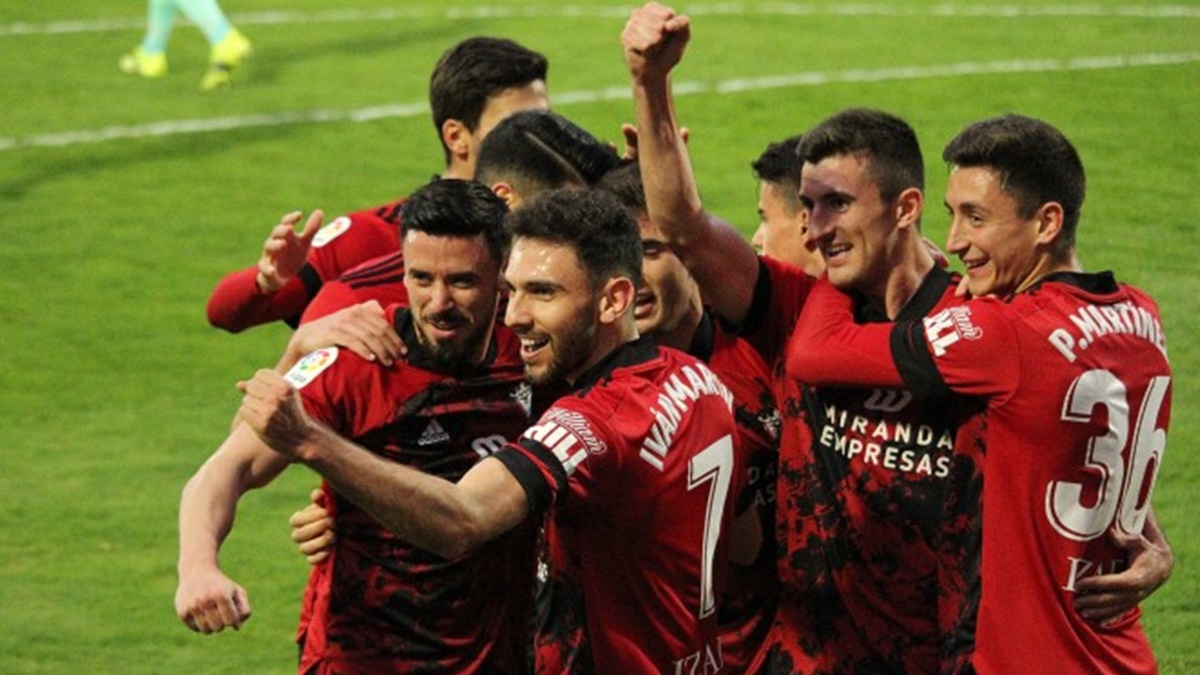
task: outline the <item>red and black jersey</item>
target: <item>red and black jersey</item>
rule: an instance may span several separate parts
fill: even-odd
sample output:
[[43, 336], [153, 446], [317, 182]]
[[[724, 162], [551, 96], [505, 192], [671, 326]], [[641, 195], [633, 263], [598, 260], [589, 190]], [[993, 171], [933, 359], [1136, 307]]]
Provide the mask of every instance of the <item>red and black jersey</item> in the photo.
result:
[[[780, 514], [785, 561], [782, 583], [801, 611], [811, 611], [814, 634], [780, 641], [788, 672], [901, 673], [938, 673], [944, 649], [969, 649], [969, 634], [955, 637], [956, 622], [966, 618], [960, 606], [971, 601], [970, 567], [977, 560], [979, 480], [978, 466], [966, 452], [955, 454], [960, 441], [970, 447], [971, 437], [959, 432], [982, 408], [981, 403], [957, 398], [918, 398], [902, 388], [844, 388], [825, 386], [800, 387], [812, 438], [808, 447], [789, 446], [780, 457], [783, 492]], [[900, 319], [919, 319], [954, 301], [955, 277], [936, 267], [901, 311]], [[886, 321], [886, 316], [860, 309], [857, 321]], [[789, 346], [789, 359], [808, 346], [794, 340]], [[805, 310], [799, 331], [810, 318], [810, 309]], [[950, 518], [948, 504], [961, 512]], [[945, 617], [938, 607], [945, 595]], [[951, 645], [954, 639], [965, 639], [967, 644]], [[841, 364], [845, 358], [827, 355]]]
[[[537, 641], [540, 673], [565, 654], [576, 659], [568, 673], [724, 672], [717, 619], [717, 606], [726, 570], [727, 553], [721, 533], [731, 521], [739, 469], [731, 392], [705, 364], [681, 352], [655, 346], [646, 337], [620, 347], [576, 382], [577, 391], [558, 400], [518, 441], [497, 454], [526, 490], [534, 514], [554, 508], [548, 531], [548, 589], [560, 593], [552, 618], [564, 620], [558, 625], [543, 625]], [[580, 655], [579, 625], [586, 626], [586, 653]]]
[[766, 661], [768, 636], [774, 617], [778, 591], [774, 532], [776, 501], [776, 475], [780, 419], [772, 389], [772, 375], [761, 355], [744, 339], [735, 335], [705, 313], [687, 352], [708, 364], [732, 392], [739, 439], [738, 446], [747, 479], [739, 490], [737, 513], [753, 510], [758, 519], [764, 541], [758, 556], [750, 565], [730, 564], [727, 588], [720, 601], [719, 618], [724, 662], [729, 673], [760, 673]]
[[368, 260], [400, 249], [400, 207], [404, 198], [381, 206], [344, 215], [323, 226], [314, 239], [305, 264], [297, 275], [282, 288], [271, 294], [262, 293], [257, 284], [257, 266], [230, 273], [218, 283], [210, 297], [207, 308], [208, 319], [212, 325], [235, 333], [254, 326], [281, 320], [295, 327], [306, 307], [326, 282], [336, 279], [344, 272]]
[[[1136, 610], [1114, 623], [1100, 627], [1084, 621], [1073, 608], [1075, 584], [1081, 577], [1117, 571], [1125, 564], [1125, 553], [1111, 542], [1108, 531], [1141, 532], [1164, 451], [1171, 399], [1171, 377], [1157, 305], [1141, 291], [1116, 283], [1111, 274], [1052, 274], [1032, 289], [1004, 300], [986, 298], [949, 306], [921, 320], [874, 326], [854, 325], [844, 299], [835, 293], [814, 293], [815, 323], [802, 331], [812, 350], [796, 364], [811, 378], [887, 387], [901, 381], [920, 395], [963, 394], [987, 397], [986, 447], [988, 472], [984, 486], [982, 593], [978, 615], [974, 667], [980, 673], [1156, 673], [1157, 669]], [[838, 373], [821, 359], [837, 350], [845, 367]]]
[[408, 295], [404, 283], [405, 264], [402, 251], [398, 250], [369, 260], [346, 272], [336, 279], [325, 283], [309, 304], [299, 323], [306, 323], [359, 303], [376, 300], [384, 307], [394, 304], [408, 304]]
[[[535, 559], [536, 526], [532, 519], [470, 554], [450, 561], [425, 551], [396, 536], [326, 485], [332, 512], [338, 523], [338, 539], [331, 557], [314, 568], [307, 588], [298, 639], [302, 643], [301, 673], [316, 666], [340, 673], [518, 673], [527, 671]], [[530, 388], [524, 381], [518, 341], [510, 331], [498, 331], [484, 364], [450, 373], [435, 368], [421, 349], [406, 309], [394, 312], [395, 326], [410, 348], [408, 361], [390, 367], [363, 360], [348, 350], [322, 349], [303, 358], [286, 376], [297, 388], [310, 415], [378, 455], [455, 482], [480, 459], [496, 452], [529, 425]]]

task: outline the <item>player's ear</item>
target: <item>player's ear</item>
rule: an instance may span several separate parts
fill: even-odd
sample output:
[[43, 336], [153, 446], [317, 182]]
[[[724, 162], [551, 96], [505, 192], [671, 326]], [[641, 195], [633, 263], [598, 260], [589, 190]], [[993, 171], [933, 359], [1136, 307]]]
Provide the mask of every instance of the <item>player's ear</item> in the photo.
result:
[[1037, 226], [1037, 243], [1048, 246], [1053, 244], [1061, 234], [1064, 222], [1064, 214], [1062, 206], [1057, 202], [1046, 202], [1038, 209], [1033, 218]]
[[513, 187], [509, 183], [502, 181], [498, 181], [491, 186], [492, 191], [505, 202], [509, 211], [514, 210], [519, 204], [521, 200], [520, 196]]
[[611, 324], [616, 322], [625, 314], [632, 311], [636, 293], [636, 289], [632, 281], [626, 277], [615, 277], [608, 280], [605, 284], [599, 305], [599, 319], [601, 323]]
[[449, 118], [442, 123], [441, 132], [443, 142], [452, 156], [460, 161], [466, 161], [470, 153], [473, 140], [471, 132], [464, 123], [457, 119]]
[[915, 229], [919, 223], [923, 207], [923, 193], [918, 188], [909, 188], [902, 191], [895, 201], [895, 210], [897, 227], [911, 227]]

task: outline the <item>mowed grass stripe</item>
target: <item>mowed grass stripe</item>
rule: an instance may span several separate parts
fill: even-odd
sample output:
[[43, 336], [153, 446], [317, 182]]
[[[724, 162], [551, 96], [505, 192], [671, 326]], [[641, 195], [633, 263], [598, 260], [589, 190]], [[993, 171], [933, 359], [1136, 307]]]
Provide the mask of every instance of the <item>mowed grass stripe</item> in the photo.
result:
[[[1059, 72], [1085, 70], [1102, 70], [1180, 65], [1200, 62], [1200, 50], [1190, 52], [1100, 56], [1069, 59], [1024, 59], [883, 68], [870, 70], [859, 69], [831, 72], [808, 72], [726, 80], [713, 83], [686, 81], [674, 83], [675, 96], [709, 94], [731, 94], [769, 89], [855, 82], [875, 82], [984, 75]], [[19, 137], [0, 137], [0, 152], [29, 147], [56, 147], [112, 141], [261, 127], [339, 122], [369, 122], [383, 119], [417, 117], [428, 114], [429, 108], [425, 101], [352, 109], [322, 109], [212, 118], [168, 121]], [[631, 98], [628, 86], [615, 86], [593, 90], [558, 93], [554, 95], [555, 106]]]

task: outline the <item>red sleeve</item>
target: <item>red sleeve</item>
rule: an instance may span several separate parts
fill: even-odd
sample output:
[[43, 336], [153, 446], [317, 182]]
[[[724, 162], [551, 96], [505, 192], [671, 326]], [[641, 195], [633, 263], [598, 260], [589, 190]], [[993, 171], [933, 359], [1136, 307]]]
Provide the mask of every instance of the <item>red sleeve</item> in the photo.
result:
[[[955, 393], [984, 396], [998, 396], [1015, 390], [1021, 371], [1021, 344], [1017, 319], [1010, 314], [1002, 301], [992, 298], [982, 298], [944, 309], [926, 318], [918, 325], [920, 332], [912, 331], [913, 342], [919, 345], [927, 356], [918, 353], [918, 358], [927, 359], [947, 387]], [[897, 342], [892, 345], [898, 359], [903, 358]]]
[[347, 271], [369, 260], [400, 250], [399, 225], [378, 215], [386, 209], [382, 207], [375, 210], [357, 212], [339, 218], [325, 226], [314, 241], [306, 262], [324, 281], [336, 279]]
[[986, 298], [944, 308], [917, 322], [855, 324], [852, 300], [823, 279], [811, 294], [788, 352], [788, 375], [817, 386], [844, 386], [906, 388], [920, 396], [954, 393], [993, 397], [1012, 390], [1020, 370], [1020, 341], [1012, 319], [1000, 301]]
[[396, 409], [397, 401], [389, 396], [385, 379], [385, 367], [364, 360], [351, 352], [334, 347], [318, 349], [305, 356], [285, 374], [285, 379], [298, 390], [306, 411], [315, 420], [329, 427], [340, 435], [353, 439], [386, 423]]
[[783, 355], [786, 344], [815, 281], [801, 269], [787, 263], [764, 256], [760, 258], [759, 271], [751, 307], [742, 326], [736, 328], [736, 334], [751, 344], [768, 363], [774, 363]]
[[561, 399], [544, 414], [536, 424], [528, 428], [517, 441], [511, 443], [493, 456], [505, 464], [526, 492], [532, 513], [541, 513], [570, 495], [572, 500], [587, 505], [596, 464], [610, 459], [616, 461], [616, 452], [608, 452], [607, 427], [589, 413], [585, 401], [572, 397]]
[[207, 304], [207, 316], [211, 325], [233, 333], [237, 333], [254, 326], [281, 320], [293, 321], [299, 317], [308, 300], [308, 289], [299, 274], [275, 293], [265, 294], [260, 291], [256, 279], [258, 272], [257, 267], [250, 267], [227, 275], [215, 287]]
[[355, 290], [341, 280], [335, 280], [323, 284], [321, 289], [304, 310], [299, 323], [304, 324], [329, 315], [335, 312], [359, 303], [360, 301]]
[[852, 298], [834, 288], [825, 278], [812, 289], [798, 323], [795, 335], [788, 348], [787, 373], [802, 382], [818, 386], [851, 386], [901, 388], [905, 385], [890, 351], [892, 323], [855, 324]]

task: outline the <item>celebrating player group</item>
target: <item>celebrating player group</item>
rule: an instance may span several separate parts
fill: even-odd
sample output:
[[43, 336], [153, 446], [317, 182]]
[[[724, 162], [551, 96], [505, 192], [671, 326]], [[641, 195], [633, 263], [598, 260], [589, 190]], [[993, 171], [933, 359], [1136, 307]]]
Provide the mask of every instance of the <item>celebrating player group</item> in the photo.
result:
[[545, 57], [507, 38], [478, 36], [448, 47], [433, 67], [429, 101], [446, 160], [440, 176], [411, 193], [324, 223], [324, 213], [289, 213], [269, 232], [256, 265], [230, 274], [215, 288], [207, 310], [214, 326], [235, 332], [278, 320], [296, 328], [277, 363], [245, 379], [232, 430], [182, 490], [176, 612], [188, 628], [205, 634], [238, 627], [251, 618], [250, 596], [217, 563], [241, 496], [301, 462], [324, 478], [311, 503], [292, 518], [293, 538], [313, 566], [300, 614], [298, 674], [593, 674], [1151, 674], [1158, 668], [1140, 621], [1139, 603], [1169, 578], [1174, 559], [1152, 509], [1153, 487], [1165, 450], [1173, 387], [1163, 328], [1155, 300], [1108, 272], [1086, 272], [1075, 251], [1087, 181], [1077, 150], [1058, 128], [1016, 113], [972, 121], [945, 145], [949, 237], [934, 243], [922, 236], [925, 169], [916, 133], [903, 119], [882, 110], [849, 107], [808, 129], [787, 129], [751, 164], [759, 179], [761, 223], [753, 239], [704, 207], [669, 84], [691, 38], [691, 19], [653, 1], [633, 11], [620, 37], [634, 99], [621, 153], [550, 109]]

